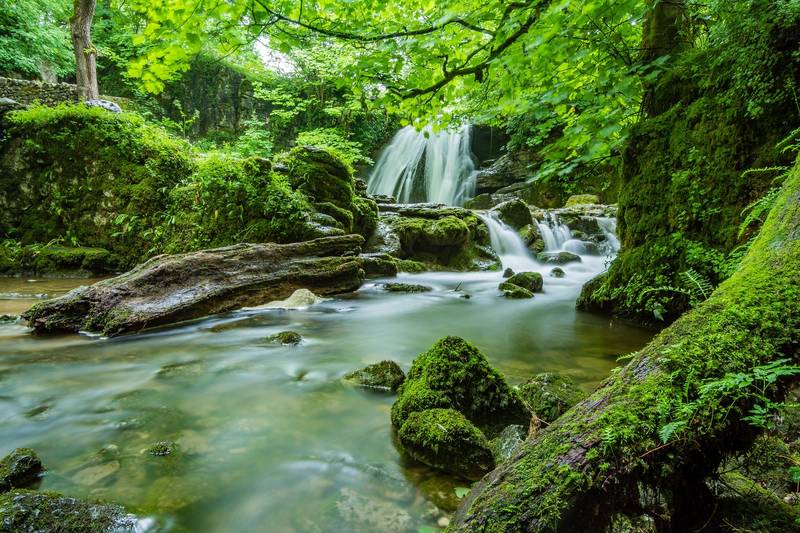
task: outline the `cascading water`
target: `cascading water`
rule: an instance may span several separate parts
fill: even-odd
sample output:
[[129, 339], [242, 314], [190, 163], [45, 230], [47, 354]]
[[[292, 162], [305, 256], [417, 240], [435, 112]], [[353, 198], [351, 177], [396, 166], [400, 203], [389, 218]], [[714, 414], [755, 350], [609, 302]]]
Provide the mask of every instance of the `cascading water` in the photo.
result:
[[390, 143], [384, 149], [368, 179], [368, 191], [372, 194], [392, 195], [401, 203], [410, 203], [416, 201], [433, 202], [456, 206], [463, 205], [464, 201], [473, 196], [475, 184], [474, 177], [476, 169], [471, 150], [471, 127], [466, 125], [457, 131], [446, 131], [434, 132], [430, 126], [418, 132], [412, 125], [398, 131]]
[[484, 221], [489, 231], [491, 245], [493, 249], [499, 257], [503, 266], [518, 271], [530, 269], [537, 265], [531, 256], [527, 247], [518, 233], [510, 227], [491, 214], [479, 214], [480, 218]]
[[[564, 245], [573, 239], [569, 227], [561, 222], [555, 214], [547, 212], [543, 221], [537, 221], [537, 225], [545, 245], [545, 251], [558, 251], [564, 249]], [[585, 253], [583, 252], [574, 252], [577, 253]]]

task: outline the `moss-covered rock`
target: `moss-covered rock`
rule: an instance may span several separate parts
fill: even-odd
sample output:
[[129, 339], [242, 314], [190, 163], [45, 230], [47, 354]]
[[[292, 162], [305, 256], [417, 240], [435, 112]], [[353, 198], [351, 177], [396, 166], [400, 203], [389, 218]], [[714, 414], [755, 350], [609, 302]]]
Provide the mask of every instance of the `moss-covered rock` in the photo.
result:
[[2, 531], [15, 532], [23, 532], [106, 533], [110, 531], [134, 531], [137, 525], [136, 517], [128, 513], [120, 506], [98, 503], [91, 503], [53, 493], [41, 493], [25, 490], [15, 490], [0, 495], [0, 527]]
[[12, 489], [29, 487], [37, 483], [44, 470], [42, 463], [37, 454], [32, 450], [28, 448], [17, 448], [0, 461], [0, 493], [8, 491]]
[[311, 146], [299, 146], [292, 150], [285, 162], [289, 170], [288, 174], [292, 188], [303, 192], [311, 201], [319, 203], [329, 202], [342, 209], [351, 210], [353, 201], [355, 185], [351, 168], [333, 153], [325, 149]]
[[504, 297], [514, 299], [529, 299], [534, 298], [534, 293], [531, 291], [525, 288], [509, 282], [503, 282], [498, 287], [502, 292]]
[[543, 373], [537, 375], [519, 387], [519, 393], [536, 416], [548, 423], [553, 421], [586, 396], [568, 376], [555, 373]]
[[450, 408], [459, 412], [485, 432], [491, 434], [512, 423], [529, 424], [530, 415], [517, 392], [508, 385], [502, 375], [490, 366], [486, 358], [477, 348], [459, 337], [445, 337], [415, 359], [404, 383], [399, 390], [399, 395], [392, 408], [391, 417], [394, 427], [400, 429], [411, 413], [436, 408]]
[[562, 278], [566, 276], [566, 275], [565, 271], [561, 268], [559, 267], [555, 267], [550, 271], [549, 275], [552, 277], [557, 278]]
[[541, 252], [536, 256], [539, 261], [546, 264], [551, 264], [562, 265], [575, 262], [582, 262], [581, 258], [576, 254], [564, 251], [558, 252]]
[[532, 223], [525, 226], [518, 231], [520, 235], [528, 248], [532, 253], [537, 254], [544, 251], [545, 245], [541, 232], [538, 226]]
[[270, 344], [283, 345], [293, 345], [291, 346], [299, 345], [302, 341], [302, 337], [299, 333], [292, 331], [283, 331], [266, 337], [265, 341]]
[[478, 479], [494, 467], [494, 460], [487, 439], [481, 431], [459, 412], [452, 409], [430, 409], [424, 411], [411, 413], [400, 429], [398, 435], [404, 449], [413, 458], [427, 465], [470, 479]]
[[517, 199], [513, 199], [495, 206], [492, 211], [496, 216], [506, 224], [514, 229], [519, 230], [527, 226], [532, 224], [532, 217], [529, 207], [521, 200]]
[[540, 292], [543, 287], [543, 278], [541, 274], [537, 272], [519, 272], [510, 277], [507, 282], [524, 288], [532, 292]]
[[359, 370], [355, 371], [344, 376], [344, 380], [359, 386], [371, 389], [396, 392], [405, 380], [405, 374], [396, 362], [390, 360], [386, 360], [368, 366]]
[[425, 285], [406, 283], [392, 282], [384, 283], [380, 285], [382, 288], [388, 292], [413, 293], [430, 292], [432, 288]]
[[569, 197], [565, 203], [565, 207], [571, 207], [579, 205], [596, 204], [600, 203], [599, 196], [592, 194], [581, 194], [579, 195], [573, 195]]

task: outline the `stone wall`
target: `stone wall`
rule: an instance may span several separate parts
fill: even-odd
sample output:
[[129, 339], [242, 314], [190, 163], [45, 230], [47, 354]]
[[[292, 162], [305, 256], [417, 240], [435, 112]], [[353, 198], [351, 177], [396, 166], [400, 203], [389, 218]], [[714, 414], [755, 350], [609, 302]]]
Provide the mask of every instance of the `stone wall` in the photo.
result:
[[[29, 105], [35, 102], [50, 106], [65, 102], [78, 102], [78, 94], [76, 85], [65, 83], [47, 83], [39, 81], [16, 79], [0, 77], [0, 98], [10, 98], [24, 105]], [[126, 99], [101, 95], [102, 99], [113, 101], [124, 107], [130, 107]]]

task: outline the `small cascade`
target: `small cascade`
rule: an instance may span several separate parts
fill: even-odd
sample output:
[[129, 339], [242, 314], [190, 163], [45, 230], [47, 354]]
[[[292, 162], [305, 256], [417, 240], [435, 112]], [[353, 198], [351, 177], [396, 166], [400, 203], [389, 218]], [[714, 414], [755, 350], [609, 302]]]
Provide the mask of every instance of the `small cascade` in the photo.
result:
[[570, 246], [575, 248], [584, 246], [582, 242], [574, 239], [568, 226], [562, 223], [554, 213], [547, 212], [543, 221], [536, 222], [545, 245], [545, 251], [557, 251], [561, 250], [572, 251], [579, 254], [584, 252], [574, 251], [564, 247], [569, 242]]
[[434, 132], [430, 126], [418, 132], [413, 126], [407, 126], [398, 131], [390, 143], [385, 147], [368, 179], [368, 190], [371, 194], [392, 195], [401, 203], [422, 202], [435, 202], [458, 207], [474, 195], [476, 166], [471, 151], [471, 127], [466, 126], [457, 131], [446, 131]]
[[482, 214], [478, 213], [478, 215], [485, 223], [489, 231], [491, 246], [500, 258], [502, 265], [507, 268], [511, 268], [516, 271], [522, 271], [530, 268], [536, 264], [519, 233], [491, 214]]
[[617, 236], [617, 219], [612, 217], [597, 217], [597, 221], [598, 225], [605, 237], [605, 246], [602, 251], [607, 255], [612, 255], [619, 251], [620, 247], [620, 242]]

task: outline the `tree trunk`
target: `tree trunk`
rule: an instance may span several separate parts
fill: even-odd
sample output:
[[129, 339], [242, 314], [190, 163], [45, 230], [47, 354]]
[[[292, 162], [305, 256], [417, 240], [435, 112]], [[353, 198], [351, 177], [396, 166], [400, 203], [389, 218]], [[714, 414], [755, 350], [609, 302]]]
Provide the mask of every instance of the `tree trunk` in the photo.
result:
[[76, 62], [76, 80], [79, 98], [85, 100], [99, 98], [96, 68], [96, 50], [91, 41], [91, 27], [96, 5], [96, 0], [74, 0], [73, 4], [74, 8], [73, 15], [70, 19], [71, 34]]
[[[674, 56], [685, 45], [682, 41], [682, 31], [686, 29], [687, 11], [685, 0], [650, 0], [643, 27], [641, 55], [640, 60], [642, 64], [648, 64], [664, 56]], [[642, 104], [642, 113], [647, 116], [654, 116], [665, 110], [664, 106], [668, 107], [667, 103], [657, 103], [656, 84], [650, 83], [645, 83]]]
[[[786, 357], [797, 363], [800, 355], [800, 163], [787, 180], [777, 202], [738, 271], [705, 301], [659, 334], [647, 347], [635, 354], [627, 365], [610, 376], [594, 393], [530, 439], [513, 458], [483, 478], [462, 503], [454, 523], [455, 531], [602, 531], [619, 515], [645, 518], [660, 531], [688, 531], [691, 524], [703, 524], [713, 512], [704, 479], [715, 471], [725, 454], [748, 447], [756, 431], [745, 419], [755, 398], [734, 387], [716, 387], [701, 398], [699, 386], [735, 373], [751, 374], [755, 368]], [[677, 426], [672, 436], [665, 436], [671, 423]], [[780, 397], [780, 390], [772, 386], [772, 393]]]

